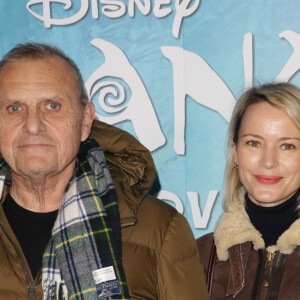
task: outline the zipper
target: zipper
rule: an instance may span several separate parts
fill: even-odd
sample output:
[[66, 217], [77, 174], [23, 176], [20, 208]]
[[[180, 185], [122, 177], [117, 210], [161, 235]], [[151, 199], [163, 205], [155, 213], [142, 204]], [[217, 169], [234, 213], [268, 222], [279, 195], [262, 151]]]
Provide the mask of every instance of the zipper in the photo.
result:
[[28, 300], [35, 300], [35, 282], [34, 282], [30, 283], [30, 284], [28, 288]]
[[279, 299], [279, 291], [286, 263], [289, 255], [283, 254], [277, 251], [273, 253], [267, 251], [263, 249], [258, 249], [258, 264], [254, 282], [251, 295], [251, 300], [264, 300]]
[[32, 281], [31, 280], [26, 263], [17, 246], [7, 232], [4, 227], [1, 221], [0, 224], [0, 225], [3, 231], [14, 248], [20, 261], [27, 280], [28, 288], [28, 300], [35, 300], [35, 296], [37, 279], [39, 276], [39, 274], [36, 278], [36, 280]]
[[266, 257], [266, 261], [264, 271], [263, 281], [262, 286], [262, 290], [260, 299], [263, 300], [265, 300], [267, 296], [268, 291], [271, 281], [272, 269], [274, 261], [275, 253], [268, 252]]
[[267, 254], [266, 267], [265, 266], [266, 270], [271, 270], [272, 268], [273, 263], [274, 259], [275, 253], [268, 252]]

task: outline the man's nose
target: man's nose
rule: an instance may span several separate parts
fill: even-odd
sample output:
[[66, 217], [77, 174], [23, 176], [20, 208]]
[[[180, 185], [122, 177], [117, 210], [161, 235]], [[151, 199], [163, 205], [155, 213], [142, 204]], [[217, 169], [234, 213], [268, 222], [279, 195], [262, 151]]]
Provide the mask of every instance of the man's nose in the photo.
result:
[[265, 168], [267, 169], [271, 169], [277, 166], [278, 164], [278, 154], [276, 150], [272, 147], [266, 147], [262, 149], [260, 161], [260, 165]]
[[40, 133], [41, 132], [46, 130], [46, 127], [44, 123], [43, 116], [42, 112], [38, 111], [38, 109], [32, 108], [31, 108], [27, 110], [25, 118], [24, 129], [25, 130], [29, 133], [33, 135], [36, 135]]

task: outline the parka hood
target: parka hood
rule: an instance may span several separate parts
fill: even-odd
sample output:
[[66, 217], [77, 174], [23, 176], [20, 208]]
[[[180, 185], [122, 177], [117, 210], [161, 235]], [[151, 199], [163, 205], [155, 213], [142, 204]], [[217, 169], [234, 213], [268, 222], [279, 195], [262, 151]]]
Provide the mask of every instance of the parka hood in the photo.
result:
[[[148, 193], [156, 178], [157, 174], [151, 154], [148, 149], [139, 142], [130, 134], [120, 129], [102, 122], [95, 120], [92, 128], [91, 135], [99, 144], [104, 152], [108, 167], [114, 180], [115, 187], [117, 192], [119, 208], [121, 217], [121, 223], [132, 220], [133, 223], [136, 218], [137, 210], [139, 205]], [[120, 196], [123, 201], [119, 201]]]

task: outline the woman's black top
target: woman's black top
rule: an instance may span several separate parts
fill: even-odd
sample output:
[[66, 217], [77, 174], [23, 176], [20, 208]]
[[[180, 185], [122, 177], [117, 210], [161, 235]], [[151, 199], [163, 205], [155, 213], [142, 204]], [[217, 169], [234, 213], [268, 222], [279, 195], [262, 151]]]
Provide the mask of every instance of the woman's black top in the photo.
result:
[[266, 207], [260, 206], [252, 202], [249, 198], [247, 193], [245, 194], [246, 208], [246, 212], [247, 212], [251, 222], [254, 226], [262, 235], [262, 237], [265, 242], [265, 248], [271, 245], [275, 245], [277, 241], [281, 234], [289, 228], [295, 220], [296, 221], [299, 217], [299, 211], [297, 210], [298, 202], [298, 198], [300, 195], [300, 188], [294, 195], [284, 202], [278, 205], [270, 207]]

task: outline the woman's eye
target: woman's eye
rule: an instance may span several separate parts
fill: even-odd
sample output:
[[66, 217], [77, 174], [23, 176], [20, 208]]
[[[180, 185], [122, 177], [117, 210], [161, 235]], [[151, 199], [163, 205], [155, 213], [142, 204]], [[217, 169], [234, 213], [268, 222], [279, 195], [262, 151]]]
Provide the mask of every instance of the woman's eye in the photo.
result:
[[260, 142], [252, 140], [248, 141], [245, 143], [252, 147], [260, 147]]
[[11, 105], [13, 106], [9, 106], [8, 109], [9, 112], [14, 113], [19, 112], [21, 109], [21, 107], [17, 105]]
[[58, 103], [54, 102], [50, 102], [46, 104], [46, 108], [49, 110], [58, 110], [60, 109], [60, 105]]
[[283, 150], [288, 150], [295, 149], [295, 146], [291, 144], [284, 144], [281, 146]]

